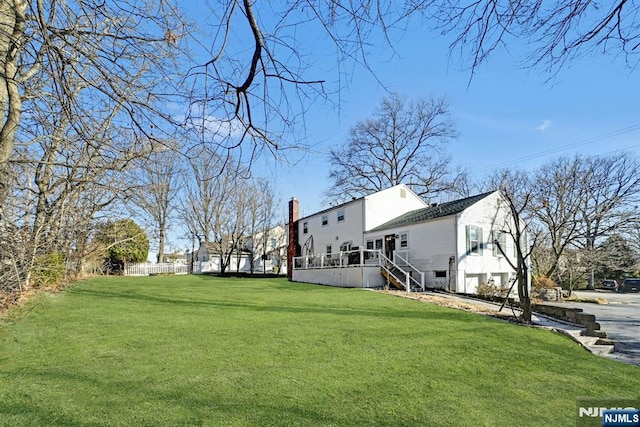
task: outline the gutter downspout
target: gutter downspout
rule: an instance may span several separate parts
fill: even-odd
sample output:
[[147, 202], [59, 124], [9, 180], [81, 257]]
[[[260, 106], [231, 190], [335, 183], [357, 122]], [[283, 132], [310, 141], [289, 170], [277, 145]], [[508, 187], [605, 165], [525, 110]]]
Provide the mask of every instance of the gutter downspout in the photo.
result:
[[366, 243], [365, 235], [367, 230], [366, 222], [366, 201], [367, 199], [366, 196], [362, 198], [362, 207], [361, 211], [362, 221], [362, 232], [360, 248], [360, 259], [361, 265], [360, 269], [361, 271], [361, 279], [362, 287], [365, 287], [365, 277], [364, 271], [365, 273], [364, 260], [364, 250]]
[[[459, 250], [458, 246], [459, 242], [458, 240], [459, 236], [459, 224], [460, 212], [454, 216], [454, 234], [455, 238], [454, 245], [454, 255], [453, 266], [452, 271], [455, 271], [455, 292], [458, 292], [458, 288], [459, 276], [458, 272]], [[449, 291], [451, 291], [451, 276], [449, 279]]]

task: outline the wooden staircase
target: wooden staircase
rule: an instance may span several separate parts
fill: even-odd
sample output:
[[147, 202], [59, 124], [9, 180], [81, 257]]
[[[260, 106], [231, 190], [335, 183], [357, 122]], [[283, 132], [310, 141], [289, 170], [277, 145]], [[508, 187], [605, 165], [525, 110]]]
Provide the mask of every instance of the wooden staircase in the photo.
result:
[[396, 272], [390, 272], [384, 268], [381, 268], [381, 273], [386, 280], [388, 284], [398, 289], [402, 290], [406, 290], [406, 285], [396, 278], [399, 272], [403, 277], [404, 273], [402, 273], [397, 269], [393, 269], [398, 271]]
[[381, 274], [385, 279], [387, 288], [391, 286], [397, 289], [409, 292], [418, 291], [424, 291], [424, 274], [418, 270], [413, 266], [404, 260], [406, 265], [402, 266], [398, 265], [392, 260], [381, 254], [380, 261]]

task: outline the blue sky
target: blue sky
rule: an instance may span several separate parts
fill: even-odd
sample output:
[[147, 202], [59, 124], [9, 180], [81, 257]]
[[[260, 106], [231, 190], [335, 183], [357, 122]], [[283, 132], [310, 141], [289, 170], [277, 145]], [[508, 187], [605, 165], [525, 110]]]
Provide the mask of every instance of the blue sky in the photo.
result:
[[[448, 146], [453, 164], [469, 169], [472, 178], [481, 179], [493, 170], [504, 167], [534, 168], [559, 156], [580, 153], [588, 155], [606, 154], [622, 150], [637, 152], [640, 146], [640, 72], [633, 73], [622, 61], [599, 55], [577, 59], [554, 75], [539, 69], [526, 69], [521, 66], [521, 57], [506, 51], [498, 52], [479, 68], [470, 83], [471, 74], [448, 51], [448, 38], [425, 37], [417, 27], [396, 45], [397, 55], [389, 60], [372, 60], [371, 64], [378, 78], [391, 90], [409, 97], [446, 96], [451, 104], [451, 115], [461, 135]], [[293, 167], [283, 166], [277, 175], [284, 201], [294, 196], [300, 200], [301, 211], [309, 214], [323, 208], [322, 195], [329, 185], [327, 151], [345, 141], [349, 129], [359, 121], [369, 117], [386, 92], [378, 82], [364, 71], [360, 71], [342, 94], [341, 111], [328, 110], [308, 115], [308, 142], [317, 147]]]
[[[323, 193], [328, 187], [328, 151], [344, 142], [351, 127], [370, 116], [389, 89], [411, 98], [432, 96], [446, 96], [450, 104], [450, 112], [460, 134], [458, 138], [450, 143], [448, 150], [454, 165], [467, 168], [472, 178], [480, 180], [493, 170], [505, 167], [532, 169], [559, 156], [576, 154], [597, 155], [626, 150], [637, 152], [640, 147], [640, 117], [638, 110], [640, 95], [640, 71], [634, 72], [625, 65], [623, 58], [596, 54], [575, 59], [554, 74], [535, 68], [524, 68], [521, 62], [528, 46], [514, 42], [506, 50], [497, 51], [477, 69], [473, 78], [457, 57], [449, 54], [449, 45], [453, 36], [439, 36], [414, 22], [394, 43], [395, 52], [383, 43], [371, 41], [369, 61], [377, 79], [366, 70], [345, 63], [342, 69], [353, 67], [350, 75], [341, 81], [339, 108], [317, 104], [306, 115], [306, 144], [312, 147], [309, 151], [290, 153], [290, 163], [279, 163], [266, 156], [257, 163], [254, 172], [273, 181], [275, 191], [281, 199], [281, 216], [286, 217], [285, 203], [294, 195], [300, 202], [301, 215], [307, 215], [324, 208]], [[298, 32], [299, 41], [313, 56], [309, 77], [327, 79], [329, 89], [336, 89], [336, 59], [311, 26], [306, 33]], [[196, 14], [194, 18], [202, 23], [203, 14]]]

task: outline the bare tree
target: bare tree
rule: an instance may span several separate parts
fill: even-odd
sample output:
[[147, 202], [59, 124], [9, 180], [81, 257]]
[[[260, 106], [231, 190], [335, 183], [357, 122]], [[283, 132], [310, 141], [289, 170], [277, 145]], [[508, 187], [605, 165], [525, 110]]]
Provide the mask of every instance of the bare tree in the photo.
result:
[[[628, 154], [623, 153], [617, 155], [585, 158], [585, 167], [587, 188], [579, 210], [580, 230], [580, 239], [579, 246], [589, 251], [596, 251], [599, 240], [615, 234], [624, 233], [627, 228], [637, 223], [638, 219], [637, 205], [640, 200], [640, 166], [636, 158]], [[594, 273], [593, 269], [590, 276], [590, 285], [594, 286]]]
[[532, 311], [530, 291], [530, 279], [529, 262], [535, 242], [530, 242], [530, 236], [528, 230], [528, 225], [531, 221], [528, 210], [532, 200], [532, 195], [530, 191], [530, 179], [527, 173], [504, 170], [495, 174], [490, 180], [489, 185], [494, 188], [499, 188], [502, 198], [506, 203], [508, 221], [503, 225], [503, 231], [509, 235], [515, 248], [514, 255], [507, 254], [506, 248], [502, 247], [500, 240], [494, 236], [494, 243], [502, 255], [516, 273], [516, 283], [520, 308], [522, 309], [522, 319], [527, 322], [531, 321]]
[[181, 186], [183, 188], [179, 211], [181, 217], [192, 236], [196, 236], [201, 242], [214, 241], [214, 225], [219, 207], [225, 203], [230, 194], [226, 185], [226, 177], [221, 175], [224, 169], [231, 168], [211, 150], [203, 146], [198, 152], [193, 154], [189, 162], [189, 174], [186, 174]]
[[[54, 2], [1, 0], [0, 5], [0, 54], [2, 61], [0, 100], [4, 111], [0, 134], [0, 186], [6, 193], [6, 170], [17, 140], [25, 141], [22, 134], [22, 120], [32, 107], [47, 98], [74, 118], [70, 126], [87, 141], [91, 140], [91, 129], [84, 127], [84, 120], [96, 113], [112, 112], [110, 126], [117, 126], [121, 132], [139, 133], [151, 137], [150, 129], [155, 129], [156, 137], [163, 127], [157, 125], [170, 117], [163, 113], [165, 103], [178, 98], [179, 91], [167, 89], [177, 80], [177, 68], [171, 58], [179, 52], [167, 39], [167, 34], [182, 28], [180, 13], [164, 0], [159, 2], [143, 1], [135, 4], [122, 0], [103, 2], [67, 0]], [[77, 92], [80, 82], [82, 86], [82, 93]]]
[[627, 153], [614, 155], [584, 158], [587, 189], [580, 210], [580, 219], [582, 223], [581, 234], [585, 247], [594, 248], [597, 242], [598, 238], [624, 231], [625, 227], [634, 224], [638, 219], [637, 205], [640, 201], [640, 165], [637, 158]]
[[535, 173], [531, 183], [533, 199], [530, 207], [532, 216], [540, 225], [542, 237], [538, 241], [539, 245], [548, 242], [552, 257], [545, 270], [539, 273], [546, 277], [552, 277], [556, 271], [559, 262], [566, 249], [574, 248], [580, 232], [579, 211], [587, 189], [587, 177], [583, 158], [579, 157], [570, 158], [566, 157], [561, 157], [539, 168]]
[[[559, 158], [539, 168], [530, 183], [530, 191], [533, 196], [529, 209], [529, 215], [533, 220], [531, 225], [539, 231], [536, 253], [541, 258], [534, 261], [537, 266], [546, 265], [544, 271], [537, 271], [542, 275], [553, 278], [557, 281], [569, 283], [580, 279], [582, 272], [590, 269], [590, 286], [594, 285], [595, 269], [602, 265], [602, 241], [608, 237], [620, 234], [628, 234], [638, 222], [637, 204], [640, 196], [640, 174], [636, 158], [627, 153], [608, 156], [585, 157], [580, 155]], [[568, 267], [567, 258], [573, 259]], [[575, 266], [575, 262], [580, 262], [581, 266]]]
[[254, 269], [254, 260], [259, 254], [263, 262], [263, 273], [265, 273], [266, 265], [267, 251], [269, 240], [273, 237], [271, 232], [274, 227], [275, 209], [279, 204], [275, 197], [271, 184], [266, 179], [256, 179], [251, 183], [251, 187], [252, 196], [249, 200], [249, 204], [245, 207], [245, 211], [248, 216], [248, 229], [251, 239], [249, 246], [251, 253], [251, 261], [250, 270], [253, 275]]
[[329, 199], [341, 201], [375, 192], [402, 183], [408, 184], [417, 194], [427, 198], [454, 187], [448, 171], [449, 160], [443, 151], [447, 143], [456, 136], [455, 127], [449, 116], [448, 104], [444, 98], [421, 99], [414, 102], [408, 102], [398, 94], [391, 94], [383, 99], [373, 118], [359, 122], [350, 132], [348, 140], [344, 147], [331, 150], [330, 159], [332, 165], [330, 173], [331, 185], [326, 194]]
[[624, 57], [630, 67], [634, 68], [637, 62], [638, 46], [640, 42], [640, 24], [637, 3], [622, 0], [606, 3], [587, 0], [553, 1], [535, 0], [531, 1], [507, 0], [452, 0], [443, 2], [434, 2], [427, 15], [435, 20], [440, 31], [457, 35], [451, 46], [452, 51], [459, 50], [461, 56], [474, 72], [498, 48], [508, 48], [515, 40], [524, 41], [530, 47], [524, 64], [546, 66], [549, 70], [558, 69], [581, 54], [598, 53]]
[[180, 51], [166, 41], [166, 32], [180, 27], [180, 15], [163, 1], [132, 3], [120, 0], [101, 2], [78, 0], [63, 0], [53, 2], [0, 0], [0, 98], [3, 114], [0, 124], [0, 220], [11, 229], [20, 231], [20, 238], [0, 247], [0, 259], [14, 259], [19, 273], [12, 276], [21, 282], [20, 287], [30, 287], [31, 274], [40, 258], [61, 259], [68, 263], [67, 270], [81, 274], [95, 216], [113, 202], [126, 184], [121, 175], [132, 160], [146, 154], [133, 143], [140, 134], [155, 138], [167, 130], [161, 123], [171, 123], [171, 118], [163, 112], [165, 102], [178, 99], [177, 91], [167, 90], [178, 81], [173, 57]]
[[[301, 147], [299, 142], [302, 138], [289, 138], [305, 127], [304, 115], [311, 105], [321, 99], [331, 103], [345, 80], [345, 72], [357, 64], [369, 71], [369, 50], [373, 37], [392, 48], [392, 38], [395, 31], [402, 31], [408, 17], [423, 9], [425, 2], [408, 0], [400, 2], [385, 0], [376, 2], [364, 1], [330, 1], [312, 2], [301, 0], [282, 2], [253, 2], [246, 0], [224, 0], [213, 4], [205, 3], [216, 18], [208, 51], [209, 59], [191, 69], [188, 77], [194, 89], [190, 92], [191, 106], [186, 118], [187, 125], [200, 134], [200, 142], [224, 150], [242, 148], [242, 155], [250, 161], [262, 151], [266, 150], [279, 157], [286, 148]], [[329, 61], [342, 66], [327, 69], [321, 61], [314, 61], [318, 51], [335, 51], [335, 61]], [[334, 71], [337, 75], [330, 80], [338, 82], [338, 89], [325, 87], [326, 73]], [[299, 32], [317, 34], [312, 45], [305, 45]]]
[[164, 262], [164, 257], [167, 233], [172, 210], [176, 204], [176, 200], [179, 189], [178, 180], [181, 171], [180, 156], [176, 151], [167, 147], [160, 147], [138, 162], [139, 166], [131, 175], [136, 185], [127, 191], [128, 199], [130, 201], [152, 219], [153, 223], [154, 234], [158, 241], [157, 262]]
[[214, 150], [202, 146], [200, 150], [190, 161], [192, 175], [186, 178], [184, 185], [183, 198], [181, 204], [180, 213], [190, 233], [198, 238], [202, 243], [206, 243], [213, 247], [215, 254], [219, 259], [222, 274], [230, 264], [232, 256], [238, 249], [246, 232], [245, 218], [240, 215], [246, 207], [246, 191], [242, 188], [246, 183], [245, 170], [230, 158], [221, 159]]
[[569, 291], [569, 296], [579, 284], [584, 282], [587, 277], [589, 272], [595, 264], [595, 257], [598, 255], [593, 251], [589, 251], [583, 248], [578, 249], [574, 248], [570, 248], [564, 251], [558, 262], [554, 276], [555, 282]]

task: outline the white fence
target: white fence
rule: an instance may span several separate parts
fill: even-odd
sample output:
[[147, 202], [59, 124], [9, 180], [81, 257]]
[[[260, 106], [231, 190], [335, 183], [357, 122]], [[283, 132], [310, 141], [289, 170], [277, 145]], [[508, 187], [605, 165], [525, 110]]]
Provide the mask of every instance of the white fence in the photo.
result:
[[[286, 275], [287, 269], [285, 261], [279, 267], [274, 265], [273, 260], [268, 260], [264, 261], [260, 260], [254, 264], [253, 274], [259, 275], [264, 273], [269, 274], [275, 274]], [[192, 274], [215, 273], [220, 273], [220, 263], [218, 258], [208, 261], [194, 261]], [[225, 269], [226, 273], [251, 273], [250, 263], [246, 262], [241, 263], [240, 269], [237, 268], [237, 263], [233, 262]]]
[[128, 264], [125, 266], [124, 275], [129, 276], [146, 276], [154, 274], [188, 274], [188, 265], [181, 263], [158, 263], [156, 264], [146, 263], [140, 264]]

